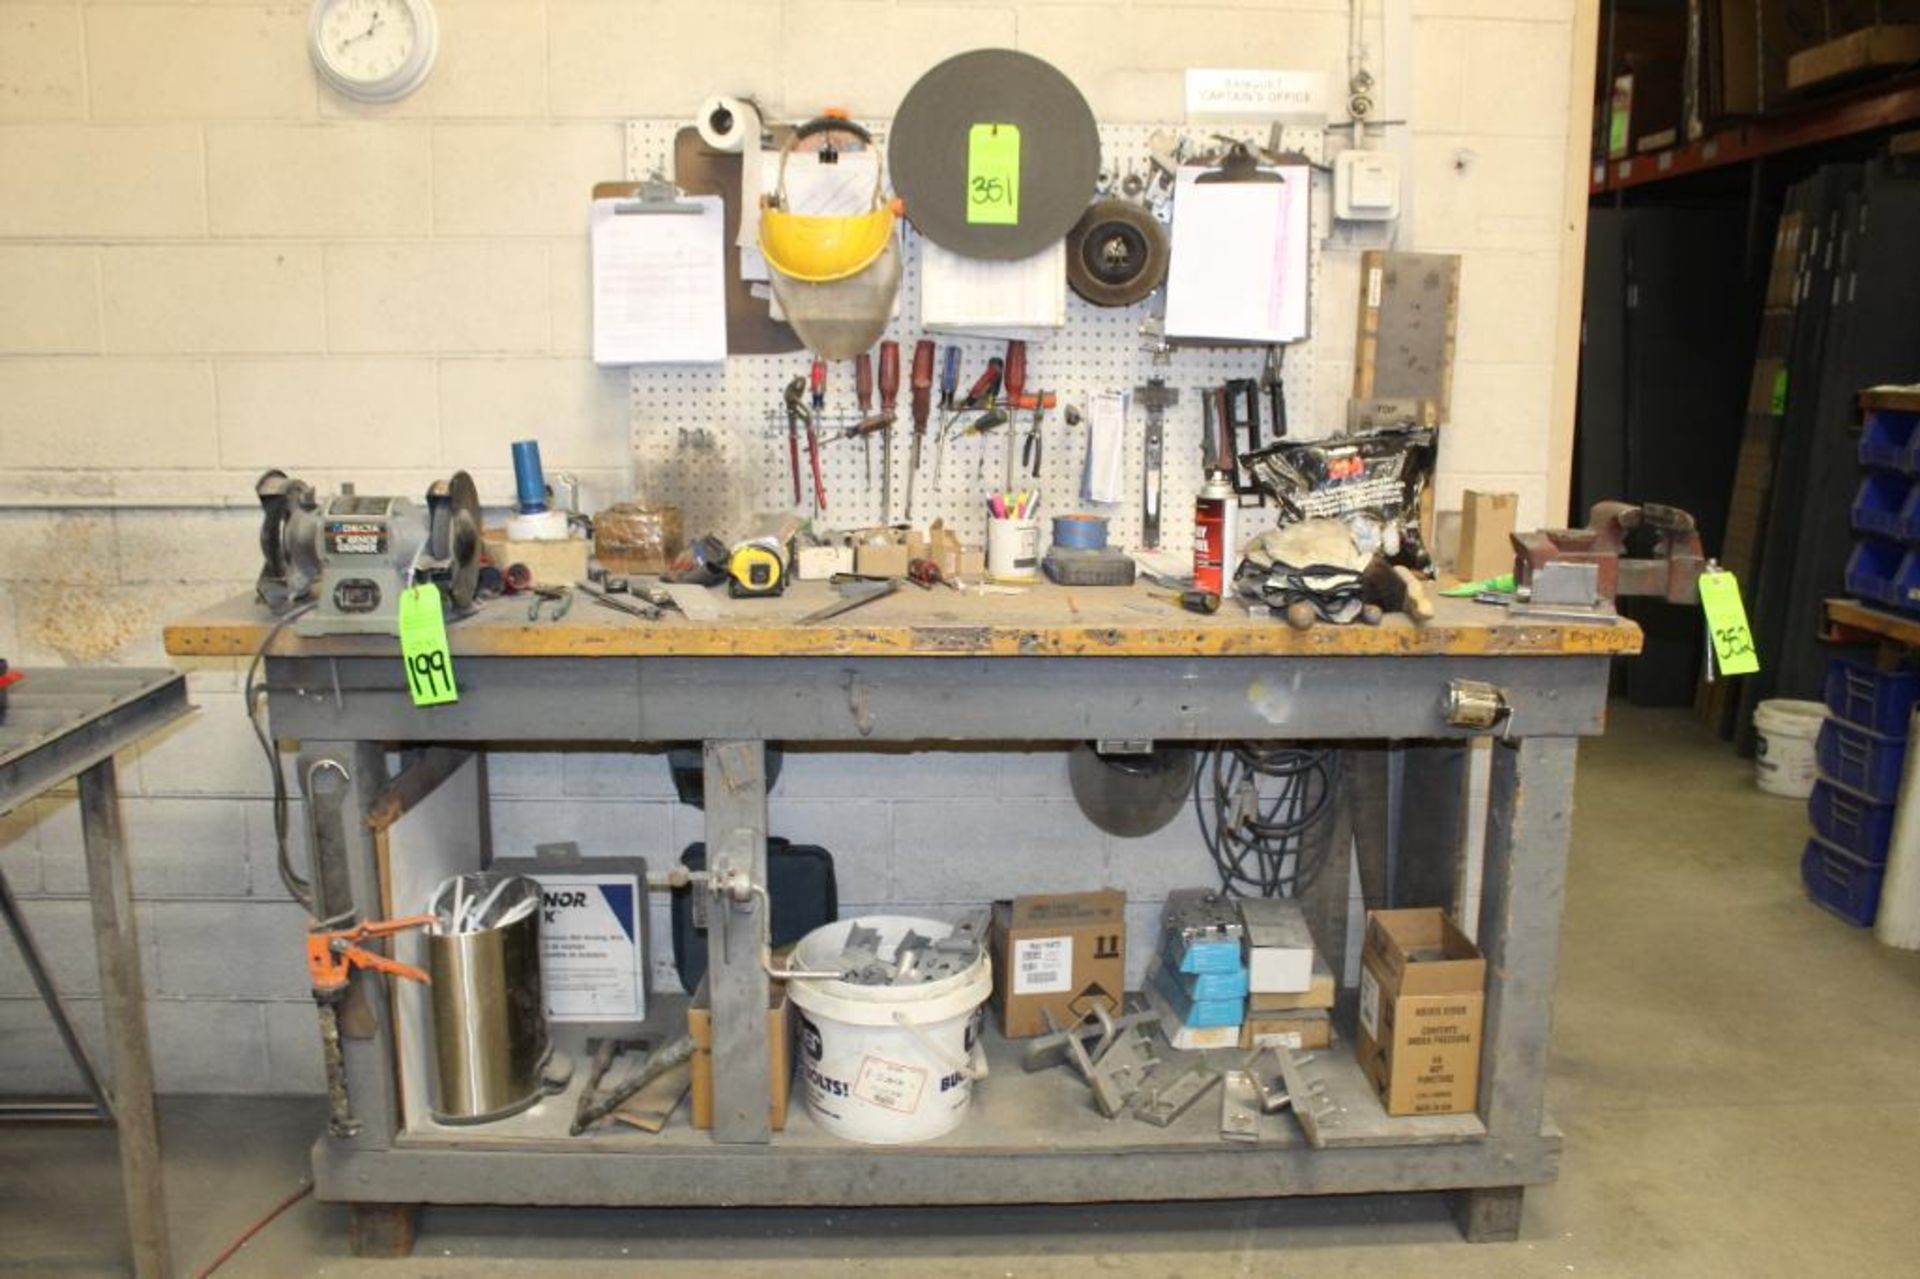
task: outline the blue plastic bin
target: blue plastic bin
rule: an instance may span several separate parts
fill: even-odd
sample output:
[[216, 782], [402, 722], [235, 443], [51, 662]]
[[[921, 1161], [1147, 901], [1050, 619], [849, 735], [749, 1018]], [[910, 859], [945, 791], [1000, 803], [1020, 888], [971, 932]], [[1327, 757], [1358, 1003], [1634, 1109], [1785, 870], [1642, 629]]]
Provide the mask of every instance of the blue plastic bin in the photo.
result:
[[1897, 606], [1901, 599], [1899, 580], [1906, 554], [1905, 549], [1896, 542], [1870, 536], [1859, 539], [1849, 558], [1845, 573], [1845, 585], [1848, 592], [1861, 598], [1890, 606]]
[[1828, 844], [1816, 837], [1808, 841], [1803, 852], [1801, 867], [1803, 883], [1814, 903], [1858, 927], [1870, 927], [1874, 922], [1884, 876], [1884, 867], [1870, 864], [1841, 849]]
[[1854, 725], [1888, 737], [1907, 737], [1911, 711], [1920, 697], [1920, 671], [1881, 671], [1868, 660], [1852, 656], [1838, 656], [1829, 660], [1824, 684], [1824, 702], [1832, 714]]
[[1868, 472], [1861, 481], [1851, 509], [1851, 527], [1857, 532], [1900, 538], [1902, 534], [1903, 516], [1916, 487], [1912, 480], [1905, 475], [1885, 472]]
[[1916, 471], [1916, 425], [1920, 423], [1920, 415], [1902, 411], [1879, 409], [1868, 412], [1858, 449], [1858, 457], [1863, 466], [1912, 474]]
[[1896, 808], [1896, 804], [1876, 801], [1849, 792], [1831, 783], [1816, 782], [1808, 801], [1809, 818], [1817, 835], [1826, 842], [1874, 865], [1884, 865], [1888, 856]]
[[1907, 743], [1904, 739], [1885, 737], [1829, 717], [1822, 725], [1816, 745], [1816, 759], [1822, 778], [1876, 802], [1892, 803], [1897, 796]]

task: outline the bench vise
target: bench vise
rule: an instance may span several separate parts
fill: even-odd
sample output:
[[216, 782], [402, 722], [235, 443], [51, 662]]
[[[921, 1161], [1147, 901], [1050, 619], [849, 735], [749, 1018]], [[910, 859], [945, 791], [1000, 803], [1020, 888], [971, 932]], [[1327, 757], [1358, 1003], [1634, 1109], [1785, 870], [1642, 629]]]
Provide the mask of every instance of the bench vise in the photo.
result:
[[1595, 603], [1609, 603], [1622, 596], [1652, 596], [1677, 604], [1692, 604], [1698, 602], [1698, 579], [1708, 563], [1693, 516], [1679, 508], [1651, 503], [1639, 506], [1611, 500], [1594, 503], [1585, 528], [1541, 530], [1511, 535], [1515, 556], [1515, 583], [1524, 592], [1533, 592], [1536, 577], [1553, 565], [1592, 565]]

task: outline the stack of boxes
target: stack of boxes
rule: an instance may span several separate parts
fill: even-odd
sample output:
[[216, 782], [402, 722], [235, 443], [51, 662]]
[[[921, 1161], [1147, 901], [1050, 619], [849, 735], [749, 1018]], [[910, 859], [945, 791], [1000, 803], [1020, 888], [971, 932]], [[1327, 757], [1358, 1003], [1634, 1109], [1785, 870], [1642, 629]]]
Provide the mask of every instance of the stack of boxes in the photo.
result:
[[1822, 725], [1816, 749], [1819, 775], [1807, 804], [1814, 833], [1804, 848], [1801, 866], [1803, 882], [1816, 904], [1861, 927], [1874, 923], [1887, 861], [1907, 743], [1909, 718], [1920, 693], [1920, 673], [1878, 670], [1868, 659], [1842, 656], [1830, 659], [1823, 693], [1829, 716]]
[[1317, 951], [1299, 903], [1289, 898], [1242, 899], [1239, 904], [1246, 931], [1249, 983], [1248, 1010], [1241, 1037], [1241, 1048], [1324, 1049], [1331, 1043], [1331, 1014], [1336, 991], [1335, 975]]
[[1219, 893], [1202, 889], [1182, 889], [1170, 894], [1163, 916], [1160, 944], [1145, 986], [1149, 1005], [1161, 1015], [1162, 1030], [1169, 1044], [1178, 1051], [1232, 1048], [1240, 1044], [1250, 982], [1244, 949], [1245, 928], [1235, 902]]

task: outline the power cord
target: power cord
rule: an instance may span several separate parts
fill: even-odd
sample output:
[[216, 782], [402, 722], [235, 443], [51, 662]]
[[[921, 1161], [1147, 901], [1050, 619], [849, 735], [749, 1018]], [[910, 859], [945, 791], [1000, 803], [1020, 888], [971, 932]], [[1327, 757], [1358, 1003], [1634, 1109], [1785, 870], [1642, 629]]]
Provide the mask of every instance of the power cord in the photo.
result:
[[1330, 854], [1330, 847], [1308, 855], [1304, 836], [1328, 813], [1340, 781], [1340, 755], [1337, 750], [1289, 746], [1264, 746], [1246, 742], [1219, 745], [1201, 755], [1193, 784], [1194, 805], [1203, 838], [1221, 879], [1222, 891], [1233, 896], [1296, 897], [1316, 880]]
[[261, 720], [259, 709], [267, 690], [259, 678], [266, 654], [285, 627], [316, 605], [310, 602], [285, 614], [270, 628], [252, 659], [243, 686], [244, 700], [251, 728], [266, 758], [272, 782], [273, 816], [279, 876], [293, 898], [313, 914], [315, 909], [311, 884], [293, 869], [288, 846], [289, 804], [284, 775], [275, 746]]

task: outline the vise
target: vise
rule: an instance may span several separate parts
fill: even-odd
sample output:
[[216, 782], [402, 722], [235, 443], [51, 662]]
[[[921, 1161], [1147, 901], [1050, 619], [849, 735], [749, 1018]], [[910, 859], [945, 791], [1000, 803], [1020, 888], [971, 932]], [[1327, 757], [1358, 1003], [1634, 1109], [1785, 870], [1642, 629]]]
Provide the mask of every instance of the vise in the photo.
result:
[[[1620, 596], [1652, 596], [1682, 605], [1698, 602], [1698, 579], [1708, 563], [1693, 516], [1675, 507], [1650, 503], [1639, 506], [1612, 500], [1594, 503], [1585, 528], [1543, 530], [1513, 534], [1516, 586], [1522, 595], [1543, 603], [1543, 578], [1562, 574], [1559, 566], [1591, 566], [1591, 598], [1594, 605], [1608, 605]], [[1572, 604], [1572, 599], [1554, 599], [1554, 604]], [[1584, 581], [1587, 573], [1583, 567], [1577, 575]]]

